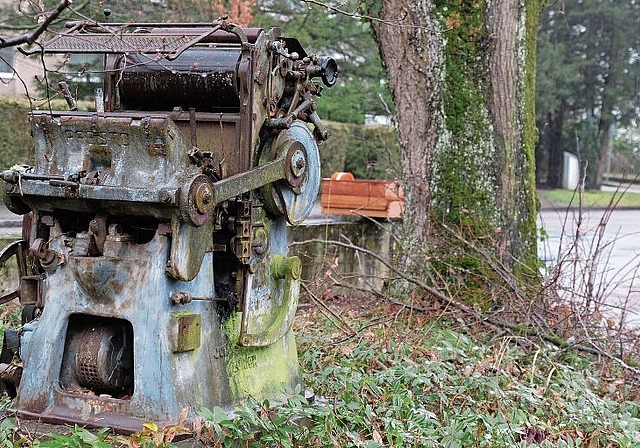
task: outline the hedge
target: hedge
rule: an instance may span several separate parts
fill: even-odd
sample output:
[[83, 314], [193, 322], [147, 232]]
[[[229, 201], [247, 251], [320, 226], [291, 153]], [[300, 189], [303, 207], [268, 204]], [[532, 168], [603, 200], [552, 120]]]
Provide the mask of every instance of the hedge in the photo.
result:
[[33, 164], [34, 158], [34, 145], [30, 135], [30, 126], [28, 122], [27, 115], [29, 111], [29, 103], [0, 97], [0, 171], [8, 168], [16, 164]]

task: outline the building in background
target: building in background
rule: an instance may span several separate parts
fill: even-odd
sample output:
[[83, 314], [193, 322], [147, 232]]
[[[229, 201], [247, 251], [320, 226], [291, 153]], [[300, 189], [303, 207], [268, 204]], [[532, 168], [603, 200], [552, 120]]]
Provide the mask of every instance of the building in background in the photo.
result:
[[18, 52], [15, 48], [5, 48], [0, 51], [0, 96], [5, 96], [15, 98], [36, 98], [40, 95], [37, 92], [38, 79], [42, 79], [44, 70], [38, 57], [27, 57]]
[[[35, 55], [30, 57], [26, 57], [15, 48], [4, 48], [0, 50], [0, 96], [5, 96], [15, 98], [27, 98], [27, 96], [34, 98], [39, 96], [37, 92], [38, 79], [42, 79], [44, 71], [39, 56]], [[0, 35], [6, 37], [16, 33], [16, 31], [4, 29], [0, 28]], [[16, 2], [10, 0], [0, 0], [0, 8]]]

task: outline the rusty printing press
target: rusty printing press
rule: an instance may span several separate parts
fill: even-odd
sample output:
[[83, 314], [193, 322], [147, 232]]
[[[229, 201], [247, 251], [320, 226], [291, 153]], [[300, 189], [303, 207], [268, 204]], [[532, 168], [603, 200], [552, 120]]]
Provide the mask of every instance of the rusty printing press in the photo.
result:
[[140, 430], [142, 423], [173, 424], [184, 409], [219, 406], [229, 409], [248, 395], [262, 400], [287, 385], [299, 384], [296, 345], [291, 329], [299, 294], [301, 265], [298, 257], [287, 255], [286, 225], [301, 223], [311, 211], [321, 182], [318, 144], [327, 138], [327, 131], [316, 112], [313, 97], [321, 95], [322, 83], [330, 87], [337, 81], [336, 61], [307, 54], [296, 39], [281, 36], [281, 31], [243, 28], [221, 19], [209, 24], [112, 23], [78, 22], [37, 49], [47, 54], [98, 53], [104, 62], [104, 85], [96, 91], [95, 111], [79, 112], [65, 81], [59, 86], [69, 105], [69, 111], [33, 111], [30, 116], [35, 147], [35, 166], [16, 166], [2, 172], [4, 201], [12, 212], [24, 215], [23, 237], [0, 253], [0, 265], [15, 259], [19, 273], [19, 287], [2, 295], [0, 304], [18, 298], [22, 311], [22, 327], [5, 332], [0, 360], [0, 380], [5, 391], [15, 397], [14, 408], [21, 418], [113, 428], [124, 433]]

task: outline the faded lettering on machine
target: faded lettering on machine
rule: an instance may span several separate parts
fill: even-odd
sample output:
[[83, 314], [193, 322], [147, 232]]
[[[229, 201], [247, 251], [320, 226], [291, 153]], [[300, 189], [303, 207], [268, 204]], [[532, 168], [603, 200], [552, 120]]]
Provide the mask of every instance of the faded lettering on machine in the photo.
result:
[[69, 146], [83, 145], [110, 146], [130, 146], [130, 137], [128, 133], [120, 131], [99, 131], [66, 129], [64, 132]]

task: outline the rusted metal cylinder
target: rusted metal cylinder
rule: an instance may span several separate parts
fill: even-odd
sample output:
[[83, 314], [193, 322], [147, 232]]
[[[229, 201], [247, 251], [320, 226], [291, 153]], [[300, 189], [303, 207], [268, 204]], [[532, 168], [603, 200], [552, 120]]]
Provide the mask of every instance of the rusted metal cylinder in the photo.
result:
[[122, 57], [118, 66], [122, 76], [118, 84], [121, 108], [131, 110], [149, 110], [170, 111], [177, 107], [187, 110], [193, 108], [202, 112], [224, 112], [233, 113], [239, 111], [238, 77], [236, 68], [241, 56], [241, 48], [209, 48], [188, 50], [173, 61], [156, 61], [148, 55], [133, 54]]

